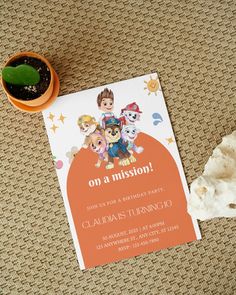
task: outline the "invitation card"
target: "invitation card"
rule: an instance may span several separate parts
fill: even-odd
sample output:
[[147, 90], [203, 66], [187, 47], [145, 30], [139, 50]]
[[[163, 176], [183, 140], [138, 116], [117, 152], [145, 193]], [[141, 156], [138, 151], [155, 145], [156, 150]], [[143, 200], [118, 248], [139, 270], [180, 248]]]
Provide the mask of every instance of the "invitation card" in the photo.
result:
[[158, 76], [157, 72], [147, 75], [59, 97], [51, 107], [43, 112], [43, 115], [62, 194], [79, 263], [81, 269], [89, 268], [142, 254], [185, 243], [202, 238], [196, 221], [187, 212], [187, 200], [189, 192]]

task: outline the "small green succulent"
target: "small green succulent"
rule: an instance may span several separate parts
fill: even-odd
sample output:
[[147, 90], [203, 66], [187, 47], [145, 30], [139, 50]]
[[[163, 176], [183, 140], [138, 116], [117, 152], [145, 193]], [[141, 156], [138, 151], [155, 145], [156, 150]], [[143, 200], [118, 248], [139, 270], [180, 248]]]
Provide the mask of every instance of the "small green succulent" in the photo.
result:
[[2, 77], [4, 81], [10, 84], [22, 86], [27, 86], [36, 85], [40, 80], [40, 76], [38, 71], [33, 67], [29, 65], [25, 64], [22, 64], [15, 67], [9, 66], [4, 67], [2, 71]]

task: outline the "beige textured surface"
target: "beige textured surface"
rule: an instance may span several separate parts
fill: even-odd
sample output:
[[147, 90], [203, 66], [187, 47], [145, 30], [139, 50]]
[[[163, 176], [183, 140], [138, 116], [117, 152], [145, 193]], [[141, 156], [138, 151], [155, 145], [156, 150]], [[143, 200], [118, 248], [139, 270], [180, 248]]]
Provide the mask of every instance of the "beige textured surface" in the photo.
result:
[[[60, 77], [62, 94], [68, 93], [144, 74], [158, 70], [189, 184], [200, 173], [209, 155], [222, 136], [236, 129], [235, 72], [235, 1], [198, 0], [128, 1], [105, 0], [87, 1], [58, 0], [24, 1], [0, 0], [0, 56], [2, 61], [15, 52], [22, 50], [33, 50], [43, 54], [50, 59]], [[79, 269], [63, 204], [41, 114], [24, 114], [12, 108], [1, 91], [0, 110], [0, 195], [0, 294], [173, 294], [236, 294], [236, 258], [235, 219], [218, 219], [200, 223], [203, 240], [172, 248], [82, 272]]]

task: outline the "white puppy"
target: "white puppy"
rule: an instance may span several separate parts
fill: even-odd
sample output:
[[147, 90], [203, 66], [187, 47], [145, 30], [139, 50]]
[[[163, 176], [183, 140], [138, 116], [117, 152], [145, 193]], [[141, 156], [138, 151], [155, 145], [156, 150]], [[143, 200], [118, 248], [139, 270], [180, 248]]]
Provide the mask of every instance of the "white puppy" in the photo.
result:
[[137, 137], [139, 132], [140, 132], [135, 125], [124, 125], [122, 129], [122, 139], [126, 142], [128, 143], [127, 149], [131, 151], [132, 150], [139, 154], [143, 152], [144, 148], [140, 146], [141, 147], [137, 147], [134, 143], [134, 142]]
[[140, 120], [140, 114], [138, 112], [134, 111], [124, 110], [122, 113], [123, 116], [125, 117], [126, 123], [131, 124], [135, 124], [136, 121]]

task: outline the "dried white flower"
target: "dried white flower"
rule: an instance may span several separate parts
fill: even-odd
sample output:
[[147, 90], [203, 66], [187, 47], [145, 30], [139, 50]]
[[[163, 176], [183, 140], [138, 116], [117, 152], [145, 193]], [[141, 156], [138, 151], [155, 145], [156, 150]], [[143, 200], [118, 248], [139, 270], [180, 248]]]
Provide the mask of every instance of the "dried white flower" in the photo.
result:
[[191, 193], [188, 202], [188, 212], [195, 218], [202, 220], [204, 220], [216, 217], [236, 217], [236, 130], [231, 134], [224, 137], [221, 143], [215, 149], [205, 166], [204, 173], [191, 184]]

